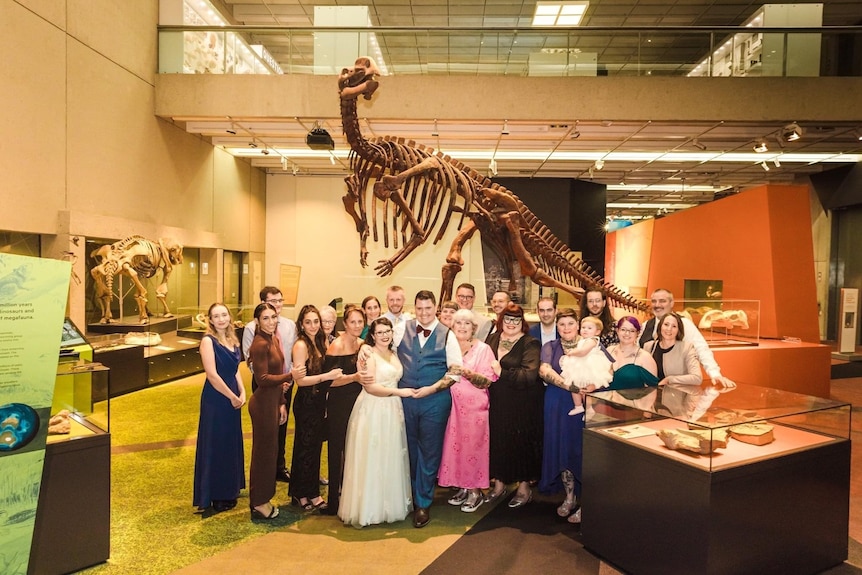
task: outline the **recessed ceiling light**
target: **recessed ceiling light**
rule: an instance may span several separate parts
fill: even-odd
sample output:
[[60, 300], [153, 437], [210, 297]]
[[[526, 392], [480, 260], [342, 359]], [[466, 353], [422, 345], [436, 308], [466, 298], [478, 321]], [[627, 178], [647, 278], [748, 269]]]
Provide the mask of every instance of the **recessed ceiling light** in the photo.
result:
[[536, 8], [532, 22], [532, 26], [579, 26], [589, 4], [589, 1], [564, 1], [560, 2], [542, 1], [536, 2]]

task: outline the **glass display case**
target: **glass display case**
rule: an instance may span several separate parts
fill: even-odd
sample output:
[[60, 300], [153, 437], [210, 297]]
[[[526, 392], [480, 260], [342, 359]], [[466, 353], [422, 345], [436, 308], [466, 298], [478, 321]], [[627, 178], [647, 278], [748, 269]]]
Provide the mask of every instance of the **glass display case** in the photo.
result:
[[111, 442], [109, 430], [110, 411], [110, 369], [93, 360], [94, 354], [93, 346], [71, 320], [65, 319], [48, 435], [28, 572], [51, 575], [74, 572], [107, 560], [110, 553], [110, 474]]
[[851, 405], [840, 402], [764, 387], [742, 384], [725, 392], [710, 386], [671, 386], [591, 393], [587, 398], [595, 412], [585, 424], [583, 441], [582, 504], [582, 535], [586, 548], [627, 572], [666, 574], [679, 573], [815, 573], [844, 562], [848, 552]]
[[[685, 318], [691, 320], [705, 338], [710, 347], [749, 346], [757, 346], [760, 338], [760, 300], [704, 298], [705, 299], [675, 299], [674, 310]], [[645, 304], [649, 305], [649, 299], [644, 299]]]
[[48, 425], [48, 444], [86, 436], [109, 433], [109, 407], [110, 369], [94, 360], [94, 347], [70, 319], [66, 318], [64, 322], [51, 415]]
[[[191, 326], [176, 330], [179, 335], [201, 339], [206, 331], [206, 318], [209, 306], [203, 307], [182, 307], [178, 308], [178, 314], [189, 316], [193, 319]], [[241, 339], [242, 330], [245, 324], [253, 320], [253, 313], [257, 304], [253, 305], [244, 305], [224, 304], [230, 312], [239, 336]]]
[[836, 442], [849, 441], [851, 404], [764, 387], [740, 384], [731, 389], [669, 384], [662, 387], [596, 392], [590, 395], [596, 413], [586, 424], [587, 428], [679, 462], [709, 471], [714, 471], [743, 465]]

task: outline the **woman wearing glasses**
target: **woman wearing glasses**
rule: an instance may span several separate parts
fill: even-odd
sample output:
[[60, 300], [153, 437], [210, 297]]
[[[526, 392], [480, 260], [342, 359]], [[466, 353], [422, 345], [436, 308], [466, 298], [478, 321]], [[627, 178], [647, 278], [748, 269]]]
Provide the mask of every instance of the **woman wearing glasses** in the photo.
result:
[[511, 508], [518, 508], [532, 500], [531, 482], [539, 480], [542, 466], [543, 408], [545, 388], [538, 377], [540, 361], [540, 341], [528, 334], [529, 328], [523, 317], [524, 313], [522, 306], [509, 302], [497, 321], [497, 329], [487, 340], [497, 360], [493, 365], [499, 379], [490, 387], [489, 423], [490, 427], [490, 477], [494, 479], [493, 489], [488, 493], [487, 500], [492, 501], [505, 495], [508, 484], [517, 483], [517, 492], [507, 505]]
[[344, 523], [358, 527], [385, 522], [404, 521], [411, 507], [411, 489], [406, 432], [401, 398], [413, 396], [415, 389], [397, 388], [403, 369], [397, 355], [392, 349], [393, 331], [392, 323], [386, 317], [376, 319], [370, 324], [366, 342], [372, 349], [367, 361], [367, 371], [375, 374], [374, 382], [363, 386], [349, 419], [344, 467], [344, 477], [338, 515]]
[[650, 353], [640, 348], [638, 344], [638, 336], [641, 327], [639, 322], [634, 316], [625, 316], [616, 323], [616, 330], [620, 343], [607, 349], [615, 360], [612, 366], [613, 374], [613, 380], [608, 388], [612, 390], [627, 389], [658, 385], [657, 365]]

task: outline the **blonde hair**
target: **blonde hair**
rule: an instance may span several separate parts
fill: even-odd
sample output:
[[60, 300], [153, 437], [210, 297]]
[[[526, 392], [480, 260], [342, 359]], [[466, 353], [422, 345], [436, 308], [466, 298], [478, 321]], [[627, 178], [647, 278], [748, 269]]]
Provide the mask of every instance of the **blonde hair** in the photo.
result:
[[[233, 318], [232, 314], [227, 306], [220, 302], [215, 302], [209, 308], [207, 314], [207, 321], [206, 334], [213, 336], [225, 347], [234, 348], [239, 346], [239, 341], [236, 335], [233, 325]], [[223, 334], [218, 333], [211, 319], [212, 311], [219, 306], [224, 307], [228, 314], [231, 320], [229, 325]]]
[[603, 328], [603, 324], [601, 320], [596, 317], [592, 316], [586, 316], [581, 319], [581, 327], [585, 323], [591, 323], [597, 327], [597, 333], [601, 333]]

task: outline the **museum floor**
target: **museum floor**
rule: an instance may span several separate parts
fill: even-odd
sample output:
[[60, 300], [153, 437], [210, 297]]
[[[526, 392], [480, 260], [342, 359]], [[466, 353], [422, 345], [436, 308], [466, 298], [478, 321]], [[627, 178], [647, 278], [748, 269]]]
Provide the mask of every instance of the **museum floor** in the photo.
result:
[[[252, 524], [248, 518], [246, 491], [235, 510], [213, 515], [195, 513], [190, 501], [198, 400], [202, 374], [146, 390], [125, 395], [111, 400], [112, 466], [112, 515], [111, 560], [82, 572], [97, 574], [207, 574], [212, 572], [254, 574], [291, 573], [446, 574], [466, 569], [473, 575], [565, 572], [578, 574], [607, 575], [620, 573], [582, 548], [578, 529], [555, 516], [556, 500], [540, 497], [520, 510], [507, 509], [505, 502], [480, 507], [476, 513], [466, 514], [444, 503], [448, 493], [441, 488], [432, 510], [432, 524], [418, 531], [407, 522], [356, 529], [343, 526], [336, 517], [304, 516], [287, 504], [286, 484], [279, 484], [275, 501], [281, 505], [281, 516], [269, 525]], [[862, 419], [853, 417], [849, 560], [826, 572], [831, 575], [862, 574]], [[860, 376], [831, 380], [832, 398], [852, 403], [854, 415], [862, 408], [862, 372]], [[250, 456], [250, 425], [245, 413], [246, 459]]]

